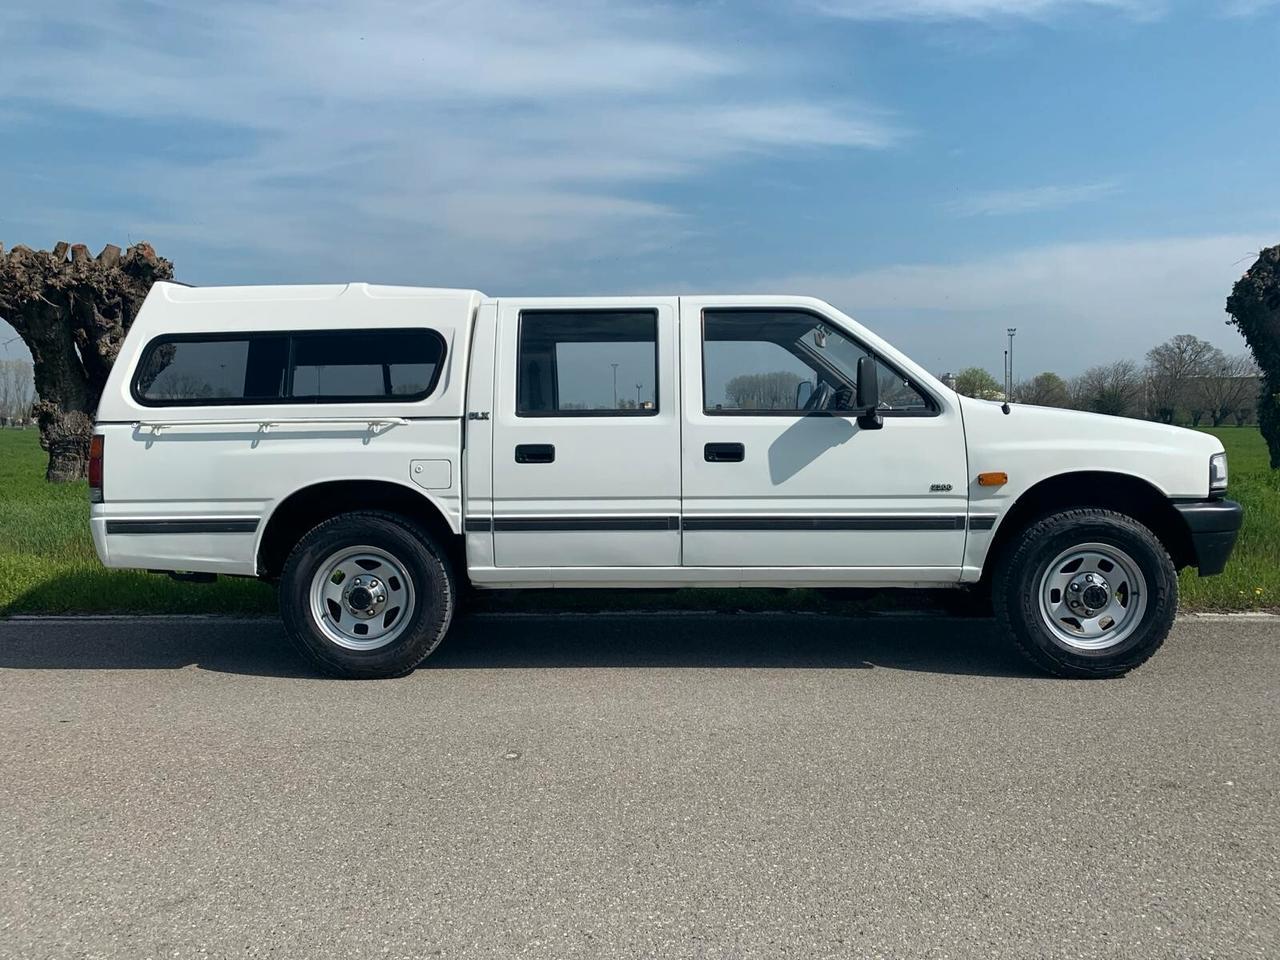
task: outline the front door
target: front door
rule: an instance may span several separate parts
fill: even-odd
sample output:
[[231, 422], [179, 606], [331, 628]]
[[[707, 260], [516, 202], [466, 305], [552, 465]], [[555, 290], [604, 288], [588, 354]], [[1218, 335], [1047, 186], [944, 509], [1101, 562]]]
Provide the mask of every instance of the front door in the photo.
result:
[[[687, 566], [751, 568], [859, 568], [861, 579], [901, 582], [945, 582], [958, 580], [966, 535], [967, 465], [961, 413], [954, 396], [916, 382], [908, 372], [909, 361], [824, 303], [806, 307], [737, 298], [682, 298], [683, 400], [683, 563]], [[866, 429], [852, 410], [859, 356], [875, 355], [880, 376], [882, 429]]]
[[675, 298], [580, 301], [571, 299], [501, 300], [498, 305], [498, 345], [493, 436], [493, 543], [496, 566], [550, 568], [680, 566], [680, 469], [678, 353]]

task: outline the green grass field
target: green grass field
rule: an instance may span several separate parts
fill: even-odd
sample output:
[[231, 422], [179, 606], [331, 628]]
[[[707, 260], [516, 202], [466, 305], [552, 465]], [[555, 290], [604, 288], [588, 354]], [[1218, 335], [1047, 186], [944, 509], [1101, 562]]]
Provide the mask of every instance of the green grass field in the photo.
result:
[[1180, 585], [1183, 609], [1209, 611], [1280, 609], [1280, 471], [1271, 470], [1266, 446], [1257, 427], [1203, 428], [1220, 439], [1228, 453], [1229, 475], [1229, 496], [1244, 506], [1244, 526], [1227, 570], [1219, 577], [1199, 578], [1193, 569], [1182, 572]]
[[[223, 578], [209, 585], [180, 584], [165, 577], [138, 572], [104, 570], [96, 559], [89, 534], [86, 484], [55, 485], [44, 482], [45, 457], [35, 431], [0, 430], [0, 614], [86, 612], [174, 613], [187, 612], [254, 614], [275, 611], [274, 590], [251, 580]], [[1268, 469], [1265, 446], [1256, 428], [1223, 427], [1209, 431], [1221, 438], [1229, 453], [1232, 497], [1245, 504], [1245, 526], [1228, 570], [1220, 577], [1199, 579], [1193, 570], [1182, 572], [1183, 608], [1191, 611], [1280, 609], [1280, 472]], [[689, 590], [674, 593], [628, 592], [571, 592], [537, 591], [517, 596], [493, 595], [484, 600], [485, 608], [558, 608], [620, 604], [626, 608], [846, 610], [893, 607], [907, 598], [872, 591], [860, 598], [839, 599], [817, 591]]]
[[210, 585], [183, 585], [163, 576], [131, 571], [109, 571], [101, 566], [94, 551], [88, 525], [89, 506], [86, 482], [50, 484], [44, 480], [46, 454], [39, 448], [37, 431], [0, 430], [0, 614], [84, 612], [152, 612], [260, 613], [276, 609], [272, 588], [257, 581], [223, 578]]

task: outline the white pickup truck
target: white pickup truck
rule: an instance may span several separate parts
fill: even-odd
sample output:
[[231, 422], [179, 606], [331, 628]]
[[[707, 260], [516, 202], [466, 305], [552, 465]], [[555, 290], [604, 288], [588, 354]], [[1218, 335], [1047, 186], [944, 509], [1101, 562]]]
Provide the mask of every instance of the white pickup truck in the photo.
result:
[[1196, 565], [1203, 576], [1222, 571], [1241, 525], [1241, 507], [1226, 499], [1227, 467], [1222, 445], [1209, 435], [1141, 421], [962, 398], [885, 341], [823, 301], [794, 296], [700, 296], [601, 298], [489, 298], [475, 291], [365, 285], [194, 288], [161, 282], [153, 288], [122, 346], [101, 402], [90, 464], [93, 539], [103, 564], [200, 576], [222, 574], [278, 580], [281, 612], [291, 638], [325, 671], [352, 677], [388, 677], [412, 671], [445, 637], [464, 581], [477, 588], [747, 586], [790, 587], [964, 588], [989, 592], [1001, 628], [1039, 668], [1067, 677], [1115, 676], [1140, 664], [1162, 644], [1177, 611], [1177, 568]]

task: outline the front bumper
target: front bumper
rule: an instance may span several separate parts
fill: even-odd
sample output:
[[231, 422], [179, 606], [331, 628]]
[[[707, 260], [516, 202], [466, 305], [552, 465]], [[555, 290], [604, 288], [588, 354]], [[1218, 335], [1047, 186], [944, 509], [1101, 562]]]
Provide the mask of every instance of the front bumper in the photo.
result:
[[1206, 500], [1173, 503], [1175, 508], [1187, 524], [1195, 554], [1199, 575], [1203, 577], [1215, 575], [1222, 572], [1234, 547], [1242, 523], [1243, 509], [1238, 502], [1227, 500]]

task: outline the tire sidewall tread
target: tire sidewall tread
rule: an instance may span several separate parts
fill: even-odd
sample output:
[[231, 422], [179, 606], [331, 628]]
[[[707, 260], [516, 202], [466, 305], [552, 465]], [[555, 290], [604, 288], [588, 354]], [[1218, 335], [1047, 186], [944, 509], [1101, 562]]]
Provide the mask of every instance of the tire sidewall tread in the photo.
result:
[[[1049, 514], [1030, 524], [1013, 538], [997, 563], [992, 582], [993, 607], [1000, 626], [1022, 655], [1043, 671], [1061, 677], [1104, 678], [1121, 676], [1148, 660], [1162, 644], [1173, 626], [1178, 604], [1177, 572], [1165, 547], [1152, 531], [1130, 516], [1100, 508], [1077, 508]], [[1136, 561], [1146, 579], [1147, 608], [1134, 633], [1114, 649], [1091, 654], [1071, 652], [1054, 642], [1040, 615], [1040, 581], [1046, 564], [1065, 548], [1088, 542], [1108, 543], [1125, 551]]]
[[[286, 632], [295, 647], [311, 662], [328, 675], [353, 679], [393, 678], [408, 675], [437, 648], [449, 629], [457, 597], [455, 576], [446, 554], [421, 527], [399, 514], [382, 511], [353, 511], [334, 516], [313, 527], [295, 545], [285, 562], [279, 584], [279, 605]], [[383, 547], [393, 553], [413, 579], [416, 602], [410, 625], [393, 642], [370, 651], [350, 650], [335, 644], [316, 627], [310, 612], [310, 584], [320, 564], [339, 549], [360, 544]]]

